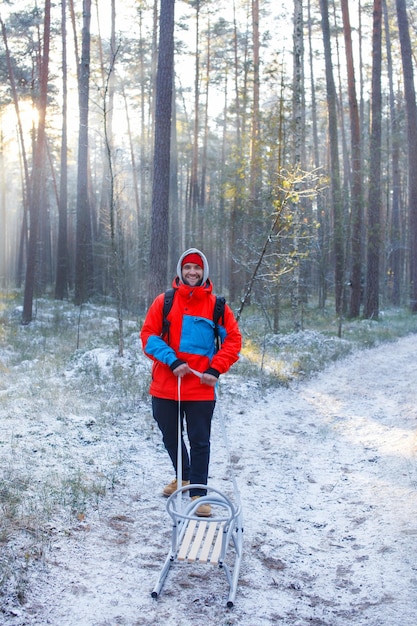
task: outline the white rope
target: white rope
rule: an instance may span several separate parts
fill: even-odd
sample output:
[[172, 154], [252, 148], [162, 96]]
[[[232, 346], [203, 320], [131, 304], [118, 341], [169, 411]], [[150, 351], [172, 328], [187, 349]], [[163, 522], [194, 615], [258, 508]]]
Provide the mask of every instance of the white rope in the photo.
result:
[[[241, 503], [240, 494], [233, 466], [231, 453], [225, 425], [225, 422], [218, 399], [218, 385], [216, 384], [215, 392], [216, 404], [216, 409], [218, 413], [219, 417], [220, 425], [228, 459], [228, 463], [230, 470], [234, 491], [236, 495], [236, 501], [239, 507]], [[202, 373], [190, 368], [192, 373], [198, 377], [202, 379]]]
[[[178, 377], [177, 387], [178, 405], [178, 434], [177, 457], [177, 490], [182, 486], [182, 435], [181, 412], [181, 377]], [[177, 493], [178, 510], [181, 510], [182, 498], [182, 492]]]
[[198, 371], [191, 368], [190, 367], [190, 371], [199, 378], [201, 379], [203, 375], [203, 374]]
[[240, 492], [238, 487], [233, 465], [232, 457], [230, 448], [228, 440], [224, 417], [218, 400], [218, 390], [216, 386], [216, 409], [218, 413], [222, 433], [226, 449], [228, 459], [228, 463], [232, 480], [234, 492], [236, 497], [236, 502], [239, 507], [241, 504]]

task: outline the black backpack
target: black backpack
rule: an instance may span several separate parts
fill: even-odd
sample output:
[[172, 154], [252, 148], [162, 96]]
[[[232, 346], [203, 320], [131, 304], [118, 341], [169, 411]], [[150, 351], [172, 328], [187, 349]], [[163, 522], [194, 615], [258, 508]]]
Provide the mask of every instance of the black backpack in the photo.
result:
[[[224, 321], [225, 298], [222, 296], [216, 296], [216, 301], [213, 313], [213, 321], [215, 325], [214, 334], [216, 345], [216, 350], [219, 350], [220, 346], [220, 339], [218, 325], [220, 320]], [[169, 333], [170, 321], [166, 318], [172, 307], [174, 297], [176, 289], [170, 288], [164, 293], [163, 314], [163, 320], [161, 338], [168, 334], [168, 344], [169, 342]]]

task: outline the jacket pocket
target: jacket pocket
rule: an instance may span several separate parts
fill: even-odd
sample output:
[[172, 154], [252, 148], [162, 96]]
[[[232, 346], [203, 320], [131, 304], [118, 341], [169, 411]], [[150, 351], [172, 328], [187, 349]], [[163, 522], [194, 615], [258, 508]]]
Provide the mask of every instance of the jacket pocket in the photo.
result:
[[214, 322], [203, 317], [193, 316], [184, 316], [183, 319], [180, 343], [180, 352], [205, 356], [210, 359], [213, 357], [215, 349], [214, 338]]

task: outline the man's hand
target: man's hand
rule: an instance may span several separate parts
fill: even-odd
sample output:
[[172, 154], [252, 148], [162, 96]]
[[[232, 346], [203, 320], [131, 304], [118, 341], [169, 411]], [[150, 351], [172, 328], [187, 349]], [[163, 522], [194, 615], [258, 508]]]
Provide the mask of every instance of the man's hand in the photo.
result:
[[218, 381], [218, 378], [215, 376], [211, 374], [207, 373], [203, 373], [201, 379], [201, 384], [204, 384], [212, 387], [216, 387], [215, 386]]
[[187, 374], [191, 373], [191, 369], [189, 367], [187, 363], [183, 363], [177, 367], [173, 370], [173, 374], [178, 377], [181, 378]]

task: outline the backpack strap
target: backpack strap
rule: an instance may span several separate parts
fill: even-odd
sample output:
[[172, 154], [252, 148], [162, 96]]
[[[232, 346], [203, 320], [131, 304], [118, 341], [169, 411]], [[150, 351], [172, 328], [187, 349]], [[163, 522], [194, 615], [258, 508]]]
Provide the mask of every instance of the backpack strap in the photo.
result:
[[163, 309], [163, 314], [162, 327], [161, 338], [168, 334], [168, 344], [169, 342], [169, 332], [170, 322], [167, 317], [172, 307], [175, 290], [174, 288], [170, 288], [165, 292], [164, 296]]
[[214, 332], [216, 347], [217, 352], [220, 348], [220, 337], [218, 325], [220, 320], [224, 323], [224, 315], [225, 305], [226, 299], [222, 296], [216, 296], [216, 301], [213, 313], [213, 321], [215, 325]]
[[222, 296], [216, 296], [216, 301], [213, 314], [213, 322], [217, 325], [221, 319], [223, 323], [224, 321], [224, 315], [225, 305], [226, 299]]

